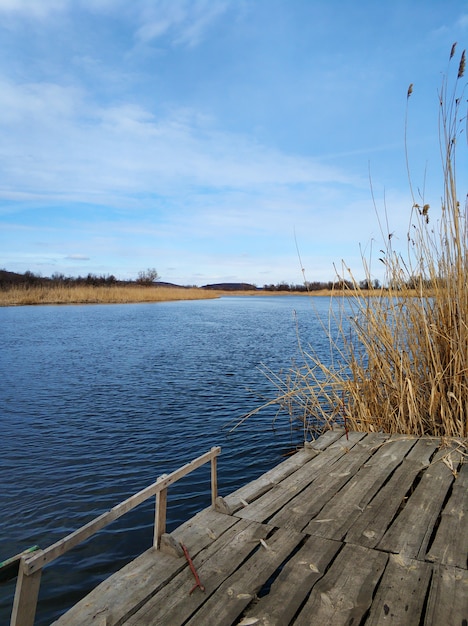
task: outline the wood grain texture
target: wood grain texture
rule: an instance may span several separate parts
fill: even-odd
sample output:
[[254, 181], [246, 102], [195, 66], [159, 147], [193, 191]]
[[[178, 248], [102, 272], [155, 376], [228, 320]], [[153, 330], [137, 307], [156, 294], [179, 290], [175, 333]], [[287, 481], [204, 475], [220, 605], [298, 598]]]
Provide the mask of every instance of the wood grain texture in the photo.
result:
[[[104, 620], [107, 626], [141, 626], [157, 624], [202, 626], [321, 626], [331, 624], [453, 626], [466, 626], [468, 618], [467, 532], [468, 472], [460, 442], [384, 434], [349, 433], [348, 439], [341, 431], [329, 431], [322, 441], [318, 440], [233, 494], [217, 497], [216, 509], [205, 509], [163, 539], [169, 554], [151, 549], [101, 585], [57, 622], [58, 626], [84, 626]], [[205, 591], [192, 590], [195, 578], [186, 560], [179, 557], [178, 544], [186, 545]]]

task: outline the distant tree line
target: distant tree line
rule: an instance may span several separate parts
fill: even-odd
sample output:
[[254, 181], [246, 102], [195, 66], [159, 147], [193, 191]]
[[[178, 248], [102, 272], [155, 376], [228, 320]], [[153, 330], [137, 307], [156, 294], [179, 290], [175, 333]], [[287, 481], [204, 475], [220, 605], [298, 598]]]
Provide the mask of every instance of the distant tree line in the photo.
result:
[[50, 277], [44, 277], [31, 271], [27, 271], [22, 274], [4, 270], [0, 270], [0, 286], [4, 287], [21, 285], [26, 286], [40, 286], [38, 285], [50, 286], [54, 284], [59, 285], [112, 285], [118, 282], [114, 275], [98, 275], [89, 273], [85, 276], [72, 277], [59, 273], [55, 273]]
[[[61, 285], [77, 286], [86, 285], [98, 286], [127, 285], [135, 284], [142, 285], [178, 286], [171, 283], [164, 283], [160, 281], [160, 276], [154, 267], [139, 272], [135, 280], [119, 280], [112, 274], [98, 274], [89, 273], [85, 276], [71, 277], [57, 272], [48, 277], [44, 277], [31, 271], [22, 273], [11, 272], [0, 268], [0, 288], [7, 288], [20, 285], [25, 286], [35, 286], [42, 285], [46, 286]], [[316, 281], [297, 284], [284, 282], [266, 284], [261, 287], [248, 283], [220, 283], [209, 285], [205, 285], [201, 288], [208, 289], [228, 290], [235, 291], [261, 289], [272, 292], [311, 292], [325, 290], [340, 290], [344, 288], [348, 290], [356, 290], [357, 288], [365, 290], [379, 289], [383, 286], [377, 278], [373, 280], [363, 280], [355, 284], [350, 280]], [[435, 286], [434, 281], [418, 276], [411, 276], [405, 281], [398, 281], [390, 286], [394, 289], [400, 290], [404, 288], [416, 289], [422, 286], [426, 288]], [[442, 287], [442, 279], [436, 279], [437, 287]]]
[[311, 292], [325, 290], [339, 290], [344, 289], [354, 290], [358, 287], [361, 289], [377, 289], [381, 288], [380, 280], [376, 279], [372, 281], [362, 280], [356, 286], [352, 281], [346, 280], [328, 281], [326, 282], [316, 281], [297, 284], [289, 284], [284, 281], [276, 284], [266, 284], [262, 287], [265, 291]]
[[137, 279], [134, 282], [129, 280], [125, 281], [118, 280], [113, 274], [104, 274], [100, 275], [89, 273], [85, 276], [71, 277], [58, 272], [54, 273], [49, 277], [44, 277], [39, 274], [28, 271], [22, 273], [11, 272], [4, 269], [0, 269], [0, 288], [6, 288], [16, 286], [52, 286], [57, 285], [80, 286], [84, 285], [99, 286], [105, 285], [110, 286], [118, 284], [135, 284], [150, 285], [159, 280], [159, 275], [153, 267], [147, 270], [139, 272]]

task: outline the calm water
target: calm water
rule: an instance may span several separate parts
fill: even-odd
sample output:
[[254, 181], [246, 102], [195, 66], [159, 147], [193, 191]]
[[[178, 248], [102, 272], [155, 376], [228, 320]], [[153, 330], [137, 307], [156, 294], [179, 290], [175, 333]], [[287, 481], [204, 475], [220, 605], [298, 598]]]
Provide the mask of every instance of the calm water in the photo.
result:
[[[327, 358], [328, 343], [313, 309], [328, 317], [329, 298], [280, 297], [232, 297], [206, 301], [153, 304], [0, 308], [0, 426], [0, 474], [3, 482], [0, 497], [0, 561], [36, 543], [44, 548], [154, 481], [160, 474], [170, 472], [218, 444], [223, 448], [218, 463], [220, 495], [225, 495], [278, 463], [287, 450], [301, 439], [301, 433], [291, 433], [286, 416], [275, 433], [271, 427], [274, 410], [264, 412], [231, 435], [224, 427], [275, 394], [273, 388], [259, 369], [261, 362], [278, 372], [298, 357], [297, 332]], [[105, 577], [151, 545], [155, 504], [148, 501], [45, 569], [43, 573], [36, 624], [49, 624]], [[169, 531], [210, 503], [208, 465], [169, 489], [168, 516]], [[9, 623], [14, 584], [0, 586], [0, 625]]]

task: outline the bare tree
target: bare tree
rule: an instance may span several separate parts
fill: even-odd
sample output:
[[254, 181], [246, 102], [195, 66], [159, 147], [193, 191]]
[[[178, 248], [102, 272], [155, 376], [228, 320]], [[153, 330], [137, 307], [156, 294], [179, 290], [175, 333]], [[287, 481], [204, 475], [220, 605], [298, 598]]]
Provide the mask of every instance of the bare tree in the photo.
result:
[[138, 274], [136, 282], [140, 284], [144, 284], [149, 285], [159, 280], [160, 280], [160, 276], [155, 268], [148, 268], [147, 270], [141, 271]]

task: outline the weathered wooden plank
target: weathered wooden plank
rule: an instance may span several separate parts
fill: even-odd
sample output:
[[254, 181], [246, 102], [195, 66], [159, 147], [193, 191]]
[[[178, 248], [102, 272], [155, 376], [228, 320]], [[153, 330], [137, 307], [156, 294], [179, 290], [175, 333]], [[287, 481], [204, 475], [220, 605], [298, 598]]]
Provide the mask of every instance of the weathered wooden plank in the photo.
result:
[[300, 549], [285, 565], [281, 572], [273, 583], [268, 594], [262, 597], [245, 615], [245, 622], [261, 626], [283, 626], [290, 623], [315, 584], [324, 574], [329, 565], [342, 545], [340, 542], [316, 537], [308, 537], [305, 543]]
[[104, 581], [89, 594], [58, 619], [52, 626], [86, 626], [97, 623], [99, 619], [106, 618], [106, 626], [120, 626], [172, 578], [186, 566], [185, 560], [160, 552], [153, 547]]
[[[368, 440], [366, 433], [349, 433], [349, 439], [343, 436], [306, 464], [280, 482], [277, 482], [284, 488], [298, 491], [309, 484], [321, 474], [328, 474], [337, 463], [347, 456], [351, 450], [355, 449], [355, 446]], [[363, 445], [368, 446], [365, 442]]]
[[212, 507], [215, 508], [216, 502], [218, 495], [218, 489], [217, 466], [217, 457], [214, 455], [211, 459], [211, 489], [212, 503]]
[[468, 464], [463, 464], [454, 482], [450, 498], [442, 512], [441, 519], [434, 541], [425, 559], [466, 569], [467, 563], [468, 537]]
[[348, 530], [380, 488], [414, 445], [416, 440], [408, 438], [395, 437], [386, 441], [375, 453], [355, 474], [346, 484], [324, 507], [320, 512], [320, 517], [323, 521], [312, 520], [305, 528], [304, 532], [341, 541]]
[[341, 427], [337, 427], [332, 430], [328, 430], [317, 439], [306, 443], [306, 447], [314, 448], [312, 449], [316, 450], [323, 451], [333, 443], [345, 435], [345, 429]]
[[167, 501], [167, 489], [163, 489], [156, 494], [155, 511], [154, 536], [153, 541], [153, 546], [159, 549], [162, 535], [166, 532], [166, 523]]
[[[454, 477], [451, 470], [442, 460], [447, 451], [439, 451], [434, 460], [425, 472], [416, 488], [409, 498], [404, 508], [387, 531], [378, 545], [378, 549], [424, 560], [433, 529], [442, 507], [446, 495], [452, 484]], [[453, 460], [457, 466], [460, 460], [460, 453], [453, 451]]]
[[[128, 619], [169, 581], [178, 573], [187, 567], [186, 559], [174, 557], [151, 548], [133, 561], [107, 579], [54, 623], [54, 626], [88, 626], [95, 623], [98, 618], [105, 616], [107, 620], [107, 626], [118, 626]], [[173, 537], [187, 545], [192, 556], [213, 543], [240, 520], [217, 513], [211, 509], [206, 509], [183, 524], [173, 533]]]
[[[324, 436], [324, 440], [322, 444], [322, 437], [310, 444], [288, 459], [250, 483], [242, 487], [224, 498], [225, 502], [233, 513], [262, 496], [276, 485], [291, 477], [290, 483], [295, 486], [302, 481], [308, 482], [311, 473], [317, 472], [322, 468], [328, 466], [367, 435], [363, 433], [350, 433], [348, 440], [344, 434], [344, 430], [328, 431]], [[309, 465], [311, 460], [315, 461], [314, 465]], [[291, 485], [286, 483], [287, 488]], [[325, 457], [321, 458], [325, 452]]]
[[264, 522], [289, 502], [295, 494], [292, 490], [288, 490], [276, 485], [268, 492], [252, 503], [236, 513], [240, 518], [249, 519], [260, 522]]
[[388, 556], [384, 553], [354, 545], [346, 544], [335, 560], [326, 574], [317, 583], [312, 589], [309, 598], [296, 619], [293, 626], [309, 626], [313, 624], [317, 626], [328, 625], [338, 626], [342, 625], [359, 624], [371, 606], [374, 591], [387, 563]]
[[152, 626], [156, 624], [169, 624], [173, 626], [184, 623], [218, 588], [243, 562], [260, 544], [261, 540], [265, 539], [273, 529], [267, 525], [240, 519], [237, 524], [229, 529], [220, 539], [193, 558], [193, 563], [206, 592], [197, 589], [190, 595], [195, 581], [191, 571], [188, 565], [163, 588], [144, 606], [126, 622], [127, 626]]
[[[352, 479], [354, 474], [365, 464], [372, 455], [374, 447], [385, 440], [389, 436], [374, 432], [355, 445], [352, 450], [344, 454], [334, 463], [317, 474], [309, 477], [309, 485], [298, 494], [291, 493], [296, 497], [291, 499], [287, 507], [281, 509], [269, 519], [269, 523], [276, 526], [293, 528], [299, 531], [309, 532], [309, 527], [310, 520], [318, 515], [323, 507], [333, 498], [338, 491]], [[325, 519], [320, 513], [321, 523]], [[284, 483], [279, 486], [283, 487]]]
[[[384, 624], [392, 624], [402, 626], [412, 626], [419, 624], [423, 613], [424, 603], [432, 573], [432, 566], [427, 563], [410, 559], [405, 559], [398, 555], [390, 555], [389, 561], [379, 586], [371, 608], [369, 616], [365, 623], [366, 626], [380, 626]], [[452, 623], [444, 621], [444, 624]], [[436, 626], [435, 621], [432, 626]]]
[[465, 626], [468, 622], [468, 570], [444, 566], [436, 564], [434, 568], [424, 623], [424, 626]]
[[[226, 626], [235, 623], [245, 608], [255, 597], [255, 595], [299, 544], [304, 537], [301, 533], [285, 529], [278, 529], [267, 540], [246, 562], [221, 585], [216, 594], [210, 598], [206, 602], [187, 623], [187, 626]], [[171, 625], [180, 622], [169, 621]]]
[[437, 448], [437, 442], [420, 439], [411, 450], [400, 467], [397, 468], [387, 484], [385, 484], [375, 497], [371, 501], [349, 530], [345, 538], [346, 542], [359, 544], [368, 547], [375, 547], [382, 538], [395, 516], [407, 494], [421, 470], [429, 465], [430, 458]]
[[17, 584], [16, 587], [10, 625], [13, 626], [33, 626], [35, 618], [37, 603], [42, 571], [40, 570], [28, 575], [26, 574], [25, 561], [26, 556], [23, 556], [20, 561]]
[[[349, 441], [344, 442], [342, 437], [324, 451], [273, 487], [266, 493], [247, 506], [235, 513], [240, 517], [262, 522], [270, 518], [283, 508], [289, 501], [300, 493], [314, 481], [318, 480], [323, 474], [328, 474], [331, 468], [335, 468], [340, 460], [349, 453], [353, 446], [358, 445], [359, 441], [365, 438], [365, 433], [350, 433]], [[275, 525], [281, 526], [285, 524], [275, 522]]]
[[210, 544], [226, 532], [230, 528], [237, 523], [238, 518], [226, 516], [217, 512], [210, 508], [207, 508], [197, 514], [192, 518], [188, 520], [175, 529], [171, 534], [176, 541], [184, 543], [188, 548], [192, 556]]
[[233, 513], [245, 506], [245, 503], [249, 503], [256, 499], [268, 491], [276, 484], [294, 472], [320, 453], [318, 451], [308, 447], [299, 451], [289, 458], [251, 482], [245, 485], [223, 498], [225, 502]]

